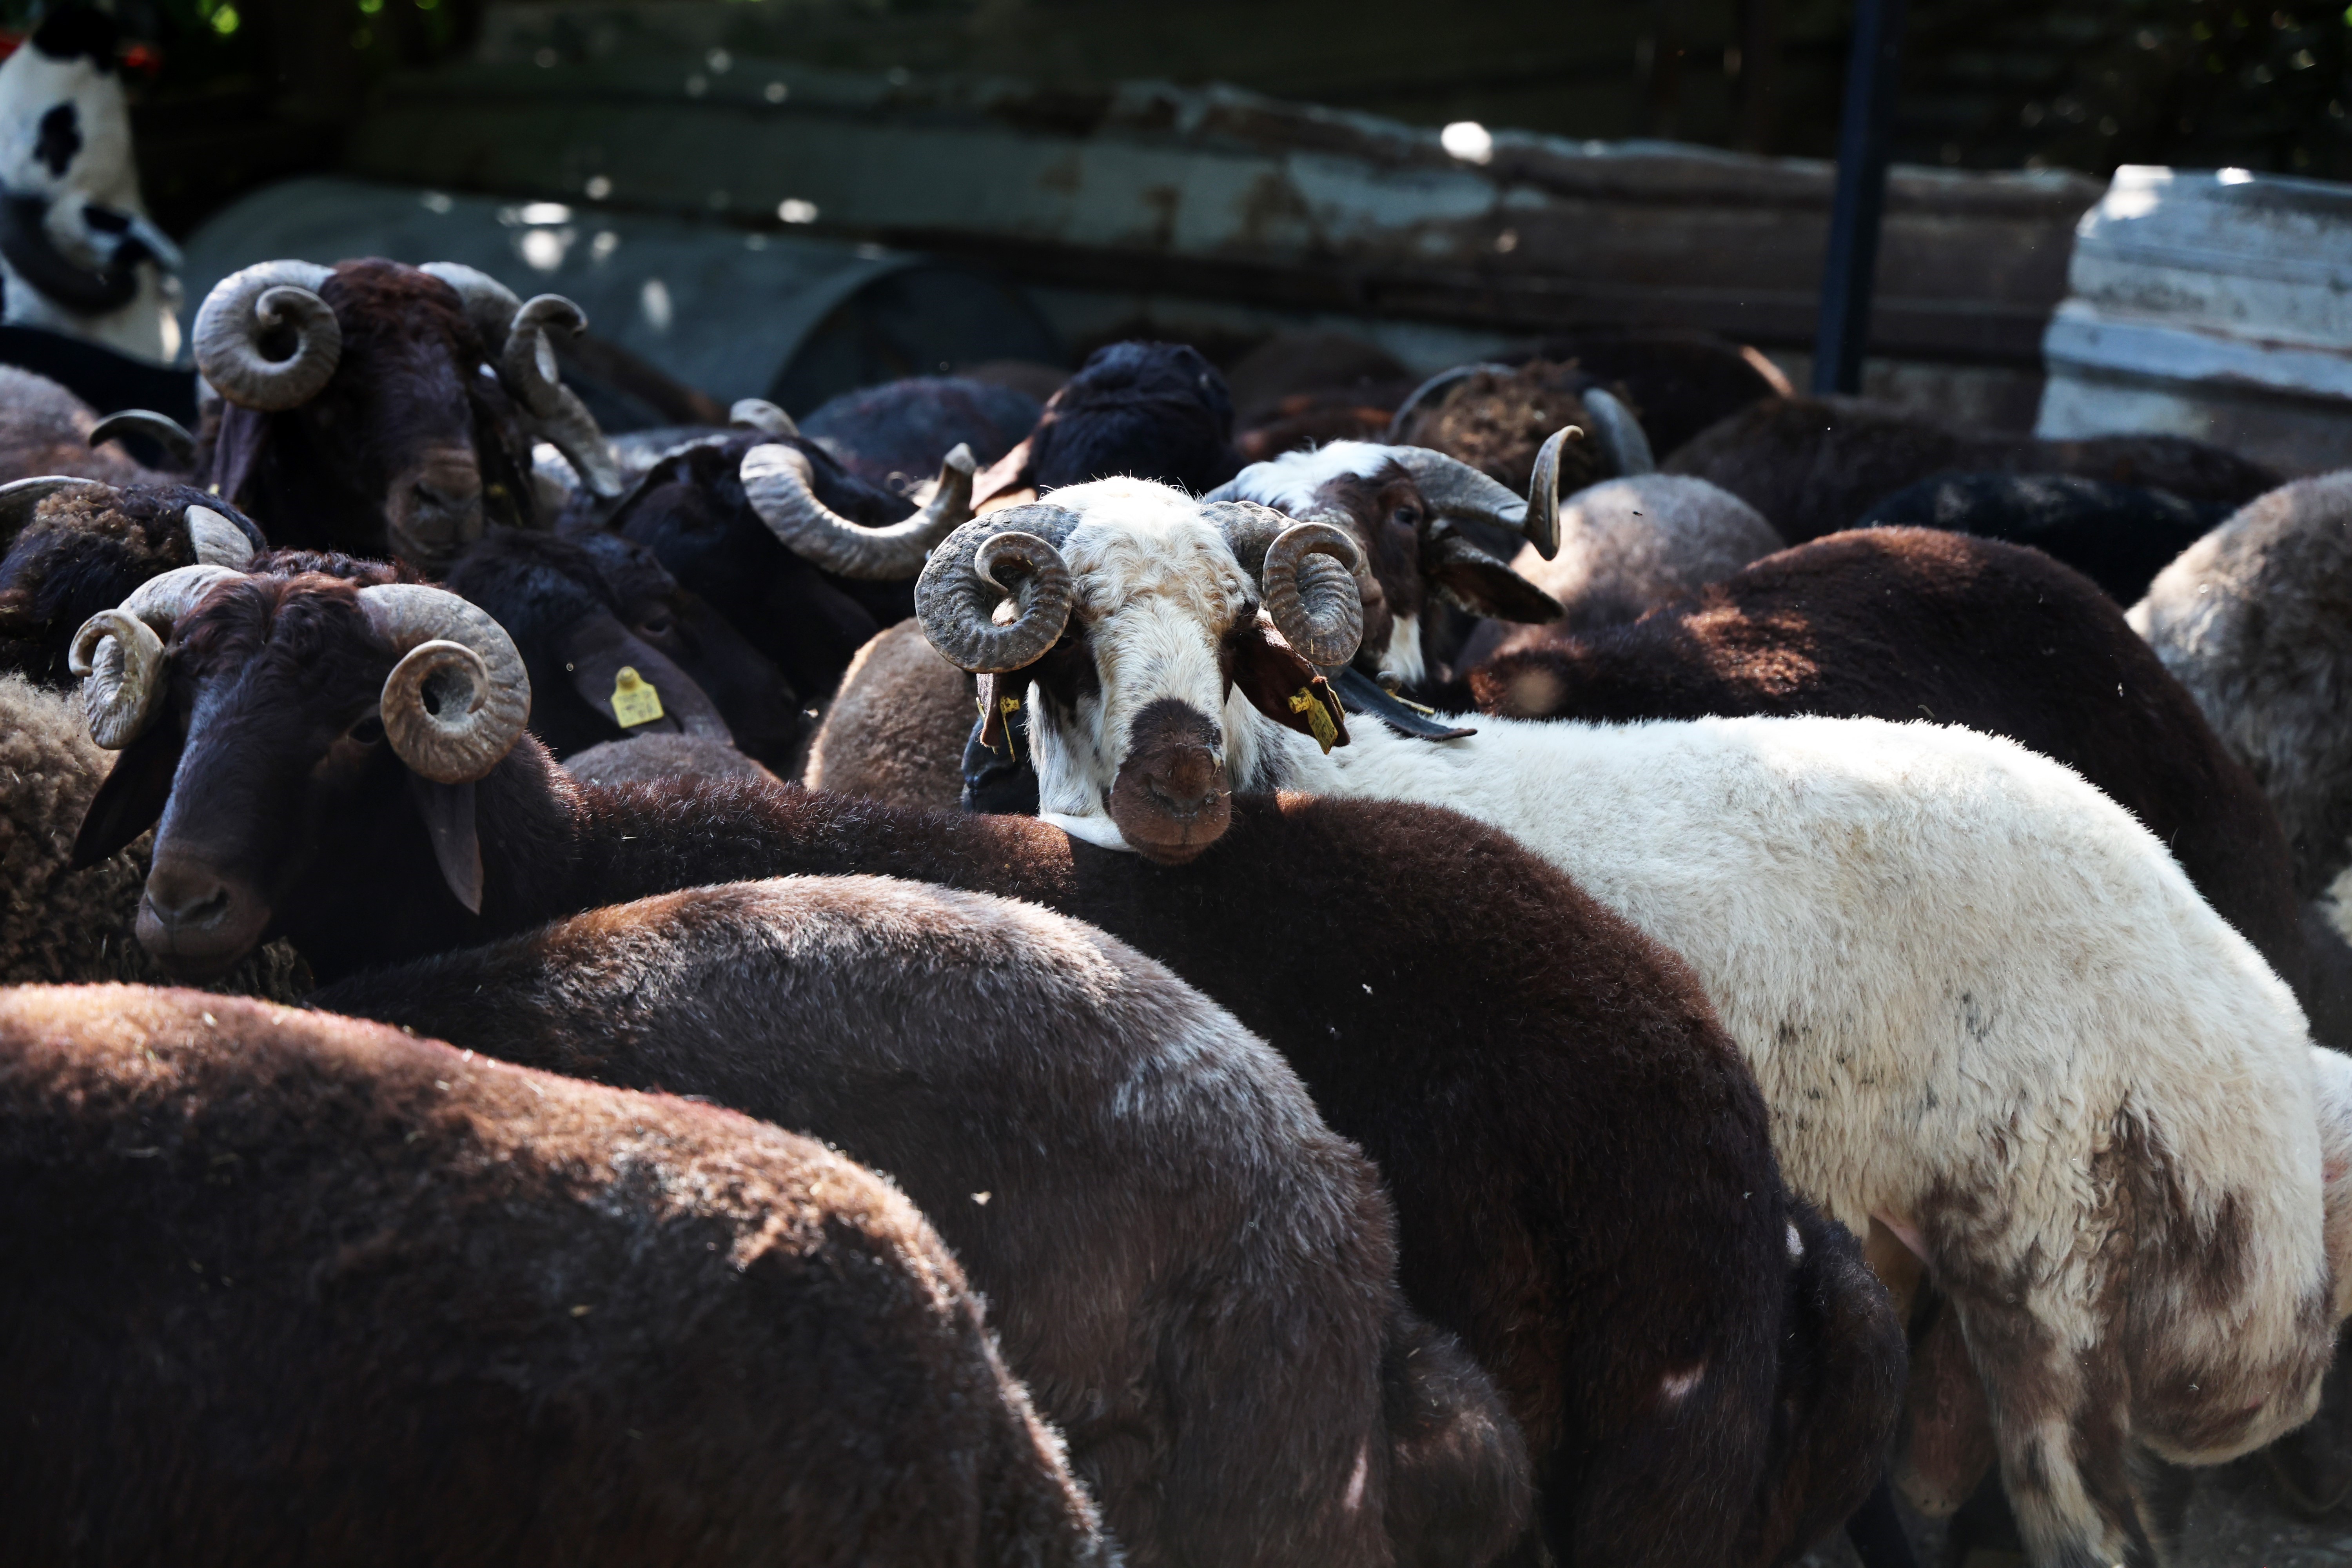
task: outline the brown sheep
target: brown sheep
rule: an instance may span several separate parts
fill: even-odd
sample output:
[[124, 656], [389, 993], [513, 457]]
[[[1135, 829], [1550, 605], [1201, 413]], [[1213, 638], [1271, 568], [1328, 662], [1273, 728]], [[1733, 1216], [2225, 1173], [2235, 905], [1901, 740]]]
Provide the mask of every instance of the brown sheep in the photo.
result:
[[852, 658], [810, 751], [803, 780], [806, 787], [918, 808], [953, 810], [962, 794], [961, 748], [974, 721], [973, 681], [933, 650], [916, 620], [909, 618], [877, 634]]
[[176, 990], [38, 987], [0, 991], [0, 1559], [12, 1563], [169, 1563], [189, 1568], [286, 1563], [522, 1568], [916, 1563], [1013, 1568], [1116, 1562], [1046, 1428], [996, 1355], [980, 1307], [946, 1247], [890, 1184], [811, 1142], [729, 1111], [526, 1071], [368, 1024]]
[[170, 484], [176, 476], [148, 468], [132, 458], [118, 441], [105, 441], [93, 449], [90, 437], [100, 419], [95, 410], [62, 384], [19, 367], [0, 364], [0, 484], [43, 475], [78, 476], [116, 485]]
[[1030, 904], [877, 877], [736, 883], [601, 909], [530, 933], [342, 981], [314, 996], [313, 1005], [399, 1024], [506, 1059], [619, 1085], [693, 1093], [814, 1135], [897, 1180], [934, 1221], [991, 1305], [1007, 1360], [1070, 1441], [1072, 1459], [1136, 1564], [1476, 1565], [1520, 1534], [1528, 1510], [1527, 1451], [1491, 1384], [1454, 1342], [1412, 1314], [1396, 1290], [1392, 1215], [1370, 1163], [1328, 1130], [1283, 1058], [1165, 969], [1097, 931]]

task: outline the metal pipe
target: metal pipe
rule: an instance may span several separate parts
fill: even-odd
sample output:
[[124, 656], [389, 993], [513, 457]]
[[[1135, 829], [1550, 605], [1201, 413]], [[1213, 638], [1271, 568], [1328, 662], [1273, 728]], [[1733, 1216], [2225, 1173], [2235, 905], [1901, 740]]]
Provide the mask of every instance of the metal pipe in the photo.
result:
[[1895, 96], [1906, 0], [1858, 0], [1840, 127], [1838, 172], [1818, 320], [1812, 384], [1815, 394], [1860, 392], [1884, 206], [1889, 135]]

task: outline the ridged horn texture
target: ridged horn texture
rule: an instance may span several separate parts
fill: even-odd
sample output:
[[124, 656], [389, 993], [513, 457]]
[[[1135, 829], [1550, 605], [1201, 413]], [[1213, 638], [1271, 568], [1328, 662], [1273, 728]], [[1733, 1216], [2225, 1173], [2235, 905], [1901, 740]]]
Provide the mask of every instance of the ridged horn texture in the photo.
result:
[[30, 521], [41, 500], [68, 488], [100, 482], [69, 476], [48, 475], [26, 478], [0, 486], [0, 550], [4, 550]]
[[248, 565], [256, 551], [247, 536], [224, 515], [206, 507], [191, 505], [184, 510], [184, 521], [197, 563], [241, 571]]
[[549, 332], [555, 329], [574, 336], [585, 330], [586, 319], [577, 305], [561, 295], [541, 294], [525, 302], [516, 313], [500, 360], [501, 372], [527, 407], [538, 436], [549, 441], [566, 458], [590, 493], [607, 500], [622, 493], [621, 472], [605, 437], [579, 396], [563, 384]]
[[[1048, 502], [1002, 508], [960, 527], [932, 553], [916, 584], [917, 616], [934, 648], [950, 663], [973, 673], [1004, 673], [1028, 667], [1053, 647], [1066, 628], [1074, 602], [1074, 584], [1059, 548], [1081, 521], [1077, 514]], [[1017, 618], [1003, 626], [992, 623], [996, 604], [1009, 593], [1016, 604]], [[1012, 566], [1022, 569], [1008, 588], [1004, 574]]]
[[1393, 414], [1385, 437], [1386, 442], [1394, 443], [1400, 440], [1411, 418], [1424, 407], [1433, 403], [1454, 385], [1474, 374], [1485, 372], [1507, 376], [1515, 374], [1512, 367], [1491, 363], [1473, 363], [1451, 367], [1430, 377], [1413, 390]]
[[520, 403], [532, 434], [556, 447], [591, 493], [604, 500], [619, 496], [622, 486], [619, 468], [605, 437], [576, 394], [563, 386], [548, 332], [553, 327], [574, 334], [585, 329], [585, 317], [577, 305], [559, 294], [543, 294], [524, 303], [510, 289], [478, 269], [455, 262], [431, 262], [419, 268], [456, 289], [503, 383]]
[[778, 437], [797, 438], [800, 431], [786, 412], [772, 402], [759, 398], [738, 399], [730, 407], [729, 417], [732, 426], [757, 430]]
[[399, 659], [382, 689], [379, 712], [394, 751], [411, 770], [436, 783], [459, 784], [481, 779], [509, 752], [527, 725], [532, 693], [525, 666], [509, 635], [489, 615], [453, 594], [423, 584], [385, 584], [362, 588], [356, 597], [373, 629], [389, 644]]
[[1362, 636], [1362, 602], [1354, 574], [1362, 559], [1353, 536], [1341, 526], [1321, 521], [1297, 521], [1275, 510], [1249, 502], [1218, 502], [1203, 507], [1204, 515], [1220, 530], [1238, 561], [1259, 580], [1265, 610], [1292, 649], [1310, 663], [1328, 668], [1347, 664], [1357, 653]]
[[1548, 558], [1557, 551], [1557, 450], [1553, 450], [1554, 499], [1548, 510], [1535, 507], [1485, 473], [1444, 453], [1426, 448], [1401, 446], [1391, 448], [1391, 457], [1410, 474], [1434, 517], [1487, 522], [1519, 531]]
[[[216, 283], [198, 310], [193, 334], [194, 358], [204, 379], [231, 404], [263, 412], [280, 412], [302, 405], [325, 387], [340, 362], [343, 338], [333, 310], [318, 292], [332, 269], [299, 260], [278, 260], [248, 267]], [[270, 360], [261, 351], [262, 339], [272, 330], [289, 323], [296, 335], [296, 350], [285, 360]]]
[[933, 496], [917, 513], [900, 522], [878, 528], [859, 524], [831, 510], [814, 495], [809, 458], [796, 447], [780, 444], [761, 444], [746, 452], [739, 470], [748, 501], [761, 520], [787, 549], [825, 571], [857, 580], [896, 581], [918, 574], [930, 548], [969, 521], [975, 460], [968, 447], [960, 443], [944, 458]]
[[152, 722], [166, 689], [166, 645], [179, 621], [216, 584], [241, 577], [240, 572], [215, 563], [177, 568], [142, 583], [118, 608], [98, 612], [80, 626], [68, 651], [68, 669], [83, 678], [82, 702], [91, 738], [101, 748], [120, 751], [140, 736]]
[[106, 416], [94, 425], [87, 440], [93, 449], [106, 441], [126, 435], [142, 436], [155, 442], [180, 464], [192, 464], [195, 456], [195, 438], [179, 421], [159, 412], [143, 409], [124, 409]]
[[1624, 403], [1598, 386], [1587, 388], [1580, 397], [1590, 416], [1596, 441], [1613, 478], [1656, 472], [1657, 464], [1643, 427]]

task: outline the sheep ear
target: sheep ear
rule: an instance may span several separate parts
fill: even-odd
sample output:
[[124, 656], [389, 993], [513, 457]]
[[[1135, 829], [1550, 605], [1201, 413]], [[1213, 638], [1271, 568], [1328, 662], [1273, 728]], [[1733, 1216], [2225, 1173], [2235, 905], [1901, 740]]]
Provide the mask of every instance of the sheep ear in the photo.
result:
[[475, 784], [470, 782], [454, 784], [438, 784], [414, 773], [410, 775], [411, 791], [429, 835], [439, 868], [451, 892], [469, 912], [479, 915], [483, 894], [483, 867], [476, 823]]
[[97, 864], [113, 856], [157, 823], [168, 802], [184, 742], [178, 727], [166, 712], [118, 755], [114, 766], [90, 803], [77, 835], [68, 868], [79, 870]]
[[1334, 746], [1349, 744], [1343, 706], [1318, 669], [1290, 648], [1262, 610], [1255, 623], [1239, 627], [1227, 638], [1228, 678], [1260, 711], [1276, 722], [1313, 738], [1327, 754]]
[[1423, 563], [1424, 579], [1446, 601], [1472, 614], [1494, 619], [1540, 624], [1559, 618], [1566, 613], [1559, 602], [1522, 576], [1508, 564], [1456, 534], [1439, 537]]

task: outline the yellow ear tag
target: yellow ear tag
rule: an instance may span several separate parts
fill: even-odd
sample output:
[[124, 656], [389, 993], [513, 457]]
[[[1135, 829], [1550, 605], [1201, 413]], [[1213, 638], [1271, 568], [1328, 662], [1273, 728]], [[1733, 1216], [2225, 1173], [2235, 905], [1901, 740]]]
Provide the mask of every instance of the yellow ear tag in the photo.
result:
[[619, 670], [611, 701], [616, 722], [625, 729], [657, 721], [665, 715], [656, 689], [643, 679], [633, 667], [623, 666]]
[[1316, 699], [1310, 689], [1302, 689], [1287, 700], [1291, 710], [1306, 714], [1310, 731], [1326, 755], [1330, 751], [1338, 736], [1338, 728], [1322, 703]]

